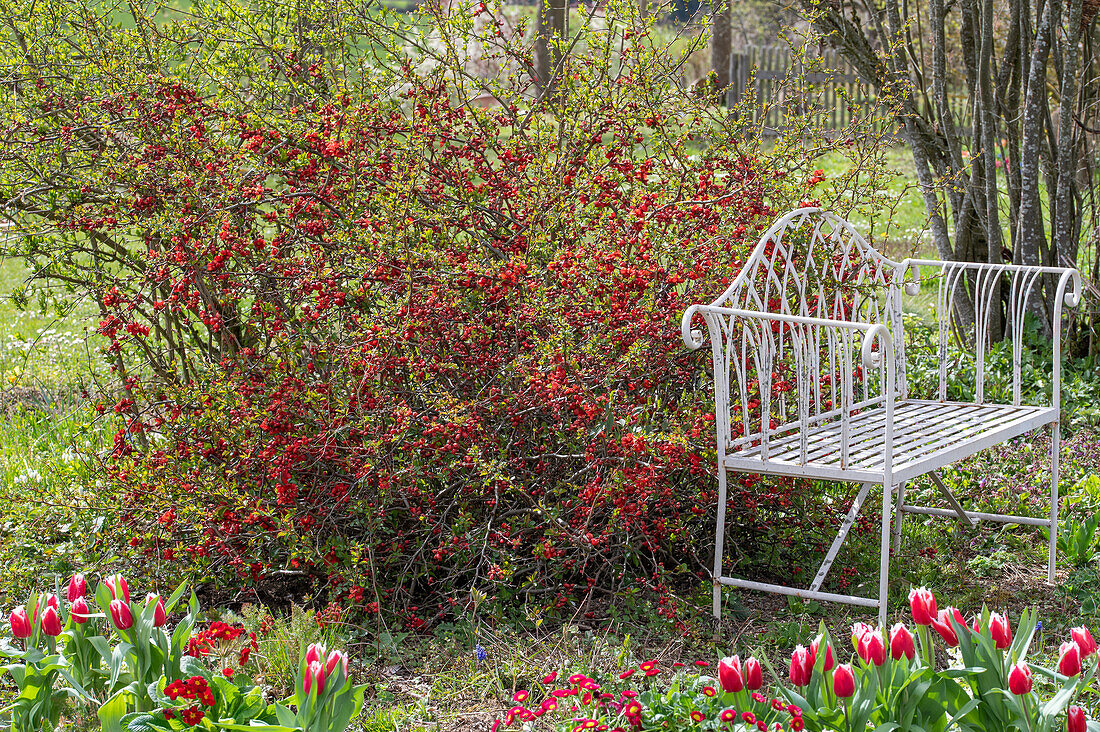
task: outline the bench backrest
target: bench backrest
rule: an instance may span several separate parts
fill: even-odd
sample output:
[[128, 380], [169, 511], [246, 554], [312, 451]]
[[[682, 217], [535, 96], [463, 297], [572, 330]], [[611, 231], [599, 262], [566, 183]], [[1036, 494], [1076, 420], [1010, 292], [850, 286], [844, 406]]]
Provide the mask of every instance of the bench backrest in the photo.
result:
[[793, 211], [779, 219], [765, 232], [733, 282], [715, 302], [741, 309], [876, 324], [890, 324], [886, 298], [899, 264], [878, 253], [847, 221], [821, 209], [805, 208]]
[[718, 412], [715, 419], [728, 447], [756, 443], [766, 433], [774, 437], [801, 424], [883, 401], [885, 382], [884, 373], [864, 373], [859, 353], [863, 332], [812, 325], [761, 321], [722, 313], [723, 308], [885, 326], [893, 336], [896, 395], [905, 398], [904, 345], [900, 323], [900, 266], [874, 249], [848, 222], [819, 208], [802, 208], [782, 216], [763, 235], [736, 278], [719, 298], [700, 312], [707, 321], [712, 343]]

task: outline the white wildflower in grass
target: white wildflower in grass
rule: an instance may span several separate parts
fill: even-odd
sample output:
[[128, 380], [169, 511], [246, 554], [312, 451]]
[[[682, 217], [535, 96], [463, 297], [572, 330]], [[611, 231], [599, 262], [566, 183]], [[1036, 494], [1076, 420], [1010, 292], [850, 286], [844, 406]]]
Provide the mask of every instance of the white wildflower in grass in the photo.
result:
[[25, 472], [18, 474], [12, 479], [15, 484], [20, 484], [36, 485], [40, 483], [42, 479], [42, 475], [36, 470], [32, 468], [28, 468]]

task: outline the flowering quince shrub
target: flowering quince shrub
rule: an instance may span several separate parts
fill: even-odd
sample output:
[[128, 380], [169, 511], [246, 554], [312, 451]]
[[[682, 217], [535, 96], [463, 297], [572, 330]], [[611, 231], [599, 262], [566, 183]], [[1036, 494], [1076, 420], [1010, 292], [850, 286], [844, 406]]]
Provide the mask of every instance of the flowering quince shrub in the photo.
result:
[[[53, 0], [11, 20], [42, 55], [11, 58], [20, 112], [4, 129], [0, 184], [11, 185], [23, 250], [40, 272], [92, 295], [101, 312], [97, 335], [116, 378], [96, 408], [118, 427], [104, 470], [122, 502], [130, 546], [153, 567], [200, 573], [236, 584], [258, 581], [271, 569], [293, 568], [326, 580], [331, 597], [369, 612], [395, 613], [413, 630], [460, 608], [467, 588], [562, 588], [545, 603], [562, 607], [600, 589], [666, 588], [670, 578], [708, 573], [696, 540], [714, 524], [713, 405], [706, 355], [683, 350], [677, 328], [683, 309], [724, 289], [750, 246], [777, 213], [812, 201], [847, 212], [881, 186], [862, 135], [824, 139], [799, 118], [789, 137], [761, 150], [740, 116], [719, 113], [676, 83], [679, 64], [624, 7], [611, 4], [604, 26], [583, 28], [550, 93], [533, 102], [524, 46], [487, 22], [481, 44], [502, 58], [501, 77], [477, 82], [435, 42], [466, 44], [471, 8], [433, 21], [432, 43], [399, 15], [338, 4], [322, 10], [280, 0], [243, 13], [228, 0], [198, 3], [185, 23], [151, 23], [154, 34], [64, 21], [84, 10]], [[814, 483], [745, 477], [730, 489], [728, 538], [744, 555], [790, 573], [834, 517]], [[816, 155], [849, 154], [863, 175], [826, 181]], [[108, 75], [71, 49], [105, 44], [118, 61]], [[467, 104], [473, 86], [488, 85], [502, 104], [486, 111]], [[673, 601], [664, 599], [661, 612], [676, 618]], [[319, 13], [287, 25], [294, 13]]]
[[[763, 664], [777, 682], [772, 691], [766, 692], [761, 661], [750, 657], [743, 664], [738, 656], [723, 658], [715, 666], [701, 660], [690, 670], [680, 663], [670, 676], [654, 660], [599, 682], [580, 673], [561, 680], [556, 672], [544, 678], [539, 688], [517, 692], [513, 707], [493, 725], [493, 732], [510, 727], [607, 732], [645, 729], [768, 730], [959, 730], [1041, 732], [1098, 732], [1100, 724], [1088, 718], [1078, 699], [1087, 692], [1095, 703], [1098, 662], [1097, 643], [1088, 627], [1074, 627], [1059, 649], [1057, 667], [1051, 670], [1026, 661], [1038, 621], [1033, 612], [1023, 612], [1014, 631], [1005, 615], [987, 610], [968, 620], [954, 607], [939, 608], [932, 593], [921, 587], [910, 594], [911, 609], [916, 632], [900, 621], [888, 630], [857, 622], [852, 629], [851, 650], [841, 651], [822, 624], [818, 636], [807, 646], [797, 645], [784, 672], [778, 675], [763, 656]], [[935, 646], [941, 641], [956, 660], [946, 668], [935, 667]], [[1034, 684], [1035, 673], [1052, 681], [1053, 695], [1041, 699]]]

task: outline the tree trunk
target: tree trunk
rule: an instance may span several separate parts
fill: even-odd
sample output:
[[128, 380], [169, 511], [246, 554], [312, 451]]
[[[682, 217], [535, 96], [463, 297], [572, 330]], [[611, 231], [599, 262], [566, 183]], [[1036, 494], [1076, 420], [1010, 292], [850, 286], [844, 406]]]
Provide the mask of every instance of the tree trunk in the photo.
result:
[[1067, 260], [1070, 266], [1074, 266], [1077, 254], [1076, 237], [1076, 182], [1077, 162], [1075, 158], [1077, 147], [1073, 124], [1076, 90], [1077, 61], [1082, 9], [1082, 0], [1071, 0], [1066, 28], [1067, 51], [1064, 56], [1059, 104], [1059, 122], [1057, 160], [1057, 180], [1053, 221], [1054, 237], [1051, 247], [1051, 265], [1063, 266]]
[[1047, 3], [1041, 17], [1030, 56], [1030, 66], [1027, 82], [1022, 122], [1020, 213], [1017, 223], [1016, 258], [1022, 265], [1042, 265], [1040, 252], [1046, 237], [1039, 189], [1040, 177], [1039, 161], [1047, 97], [1046, 76], [1053, 22], [1053, 1]]
[[726, 91], [730, 85], [729, 64], [732, 51], [732, 33], [731, 0], [712, 0], [712, 7], [710, 46], [712, 77], [712, 85], [711, 89], [719, 100], [724, 100]]
[[[986, 261], [991, 264], [1002, 263], [1002, 232], [999, 214], [999, 196], [997, 182], [997, 120], [994, 98], [992, 66], [994, 55], [993, 0], [983, 0], [980, 15], [980, 29], [981, 47], [978, 64], [977, 103], [976, 125], [980, 122], [981, 135], [979, 141], [981, 152], [980, 156], [985, 198], [984, 226], [986, 243]], [[1001, 282], [993, 283], [989, 304], [988, 335], [993, 341], [999, 341], [1004, 333], [1004, 321], [1001, 304]]]
[[533, 52], [533, 63], [540, 96], [545, 96], [553, 90], [561, 61], [562, 45], [567, 35], [568, 5], [567, 0], [539, 0], [536, 22], [537, 28]]

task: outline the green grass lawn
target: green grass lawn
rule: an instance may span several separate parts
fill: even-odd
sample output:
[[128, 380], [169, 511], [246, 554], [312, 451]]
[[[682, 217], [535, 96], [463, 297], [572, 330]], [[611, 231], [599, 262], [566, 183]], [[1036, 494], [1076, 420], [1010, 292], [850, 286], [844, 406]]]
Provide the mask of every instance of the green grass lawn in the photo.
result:
[[88, 490], [94, 487], [90, 460], [105, 438], [79, 393], [84, 384], [102, 372], [94, 345], [88, 339], [88, 329], [95, 326], [88, 307], [76, 302], [61, 314], [16, 306], [10, 294], [24, 285], [28, 272], [18, 260], [6, 259], [0, 261], [0, 527], [5, 539], [0, 545], [0, 562], [7, 568], [0, 588], [7, 606], [38, 582], [70, 574], [75, 564], [88, 557], [87, 550], [93, 545], [106, 513], [80, 510], [82, 506], [94, 505]]

